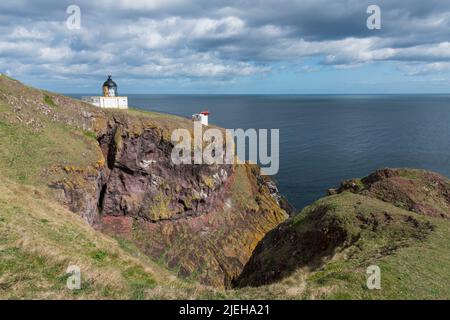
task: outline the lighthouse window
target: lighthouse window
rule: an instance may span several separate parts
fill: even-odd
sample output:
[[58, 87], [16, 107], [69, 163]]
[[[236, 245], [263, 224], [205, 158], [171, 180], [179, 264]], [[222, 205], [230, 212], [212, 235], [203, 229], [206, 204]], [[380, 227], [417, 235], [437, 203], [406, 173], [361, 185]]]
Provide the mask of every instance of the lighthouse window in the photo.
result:
[[109, 92], [108, 92], [110, 97], [114, 97], [116, 94], [115, 89], [113, 88], [109, 88]]

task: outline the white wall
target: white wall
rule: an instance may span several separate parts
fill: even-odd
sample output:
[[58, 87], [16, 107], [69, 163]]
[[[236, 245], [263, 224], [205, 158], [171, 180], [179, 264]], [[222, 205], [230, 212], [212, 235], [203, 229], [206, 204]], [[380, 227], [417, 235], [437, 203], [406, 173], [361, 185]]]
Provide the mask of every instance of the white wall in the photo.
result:
[[84, 101], [98, 107], [103, 108], [129, 109], [128, 108], [128, 101], [127, 97], [108, 97], [98, 96], [95, 96], [91, 97], [82, 97], [82, 101]]

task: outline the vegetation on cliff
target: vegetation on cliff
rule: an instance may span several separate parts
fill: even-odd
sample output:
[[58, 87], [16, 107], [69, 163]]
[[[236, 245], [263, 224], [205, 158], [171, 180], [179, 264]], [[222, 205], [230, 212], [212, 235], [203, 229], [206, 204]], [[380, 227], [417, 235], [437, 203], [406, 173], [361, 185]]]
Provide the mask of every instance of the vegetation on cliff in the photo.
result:
[[[189, 119], [138, 110], [104, 111], [63, 96], [30, 88], [3, 75], [0, 79], [0, 298], [119, 298], [140, 299], [163, 298], [286, 298], [290, 299], [347, 298], [361, 299], [386, 298], [448, 298], [450, 277], [450, 183], [448, 179], [427, 171], [407, 169], [382, 169], [364, 178], [344, 181], [338, 189], [329, 189], [331, 195], [318, 200], [287, 220], [286, 205], [276, 192], [273, 182], [259, 176], [257, 167], [249, 165], [173, 167], [169, 160], [171, 129], [192, 127]], [[82, 289], [71, 291], [65, 287], [68, 265], [78, 265], [82, 272]], [[368, 290], [366, 286], [366, 267], [378, 264], [382, 273], [381, 290]]]
[[[450, 221], [447, 217], [450, 210], [450, 180], [431, 172], [409, 169], [381, 169], [362, 179], [344, 181], [335, 194], [318, 200], [272, 231], [261, 242], [236, 283], [238, 287], [266, 285], [260, 291], [270, 288], [275, 292], [291, 293], [295, 298], [351, 298], [356, 299], [393, 298], [448, 298], [450, 294], [450, 272], [448, 268], [450, 264]], [[372, 264], [381, 268], [382, 290], [369, 290], [366, 286], [366, 270]]]
[[[219, 298], [223, 296], [222, 291], [181, 280], [163, 266], [144, 255], [138, 248], [128, 241], [113, 238], [96, 231], [81, 218], [46, 196], [40, 189], [15, 182], [0, 176], [0, 299], [162, 299]], [[69, 290], [66, 285], [68, 275], [66, 271], [69, 265], [77, 265], [81, 270], [81, 290]]]

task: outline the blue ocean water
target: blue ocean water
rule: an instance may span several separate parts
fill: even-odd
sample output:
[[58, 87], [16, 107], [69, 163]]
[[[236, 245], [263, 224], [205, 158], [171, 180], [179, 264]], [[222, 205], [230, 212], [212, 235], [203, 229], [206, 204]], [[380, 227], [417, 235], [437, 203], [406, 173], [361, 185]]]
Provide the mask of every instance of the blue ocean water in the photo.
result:
[[280, 169], [275, 178], [281, 191], [298, 210], [325, 195], [327, 188], [335, 187], [344, 179], [364, 176], [380, 167], [408, 167], [429, 169], [450, 177], [450, 95], [339, 95], [335, 96], [329, 95], [129, 95], [129, 104], [134, 107], [189, 117], [193, 114], [205, 109], [210, 110], [210, 122], [225, 128], [257, 128], [280, 128]]

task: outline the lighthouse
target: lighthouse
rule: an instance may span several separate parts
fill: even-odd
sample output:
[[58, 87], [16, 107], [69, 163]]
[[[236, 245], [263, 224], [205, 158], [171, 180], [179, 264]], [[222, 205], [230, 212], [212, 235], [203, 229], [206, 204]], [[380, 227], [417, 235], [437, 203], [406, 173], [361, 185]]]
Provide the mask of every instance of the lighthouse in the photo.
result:
[[103, 96], [94, 96], [82, 97], [82, 101], [86, 102], [100, 108], [128, 109], [128, 98], [125, 96], [118, 96], [118, 87], [116, 83], [112, 78], [112, 75], [108, 75], [107, 80], [103, 83], [102, 90]]

